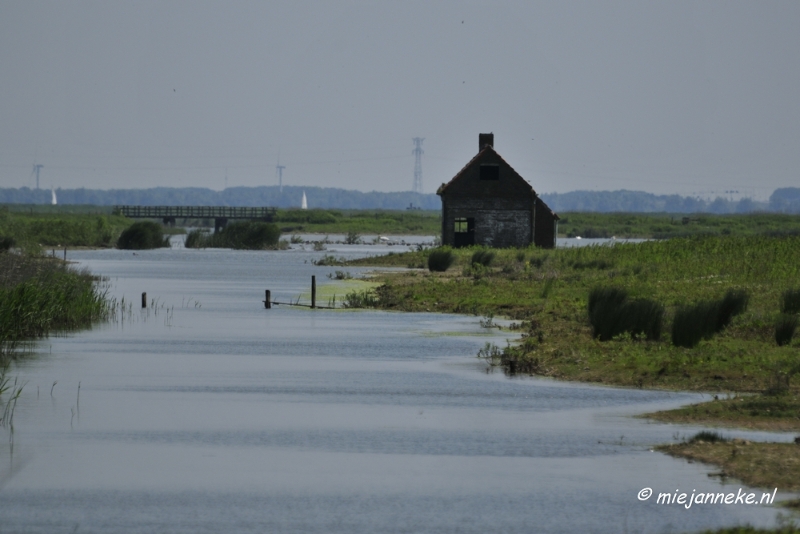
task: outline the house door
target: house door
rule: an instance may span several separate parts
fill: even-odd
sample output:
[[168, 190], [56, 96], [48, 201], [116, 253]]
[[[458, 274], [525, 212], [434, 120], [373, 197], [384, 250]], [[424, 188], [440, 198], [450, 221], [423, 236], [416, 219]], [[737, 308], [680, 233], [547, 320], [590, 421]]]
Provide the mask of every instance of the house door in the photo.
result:
[[470, 246], [475, 244], [474, 223], [474, 218], [456, 218], [455, 220], [454, 247], [461, 247]]

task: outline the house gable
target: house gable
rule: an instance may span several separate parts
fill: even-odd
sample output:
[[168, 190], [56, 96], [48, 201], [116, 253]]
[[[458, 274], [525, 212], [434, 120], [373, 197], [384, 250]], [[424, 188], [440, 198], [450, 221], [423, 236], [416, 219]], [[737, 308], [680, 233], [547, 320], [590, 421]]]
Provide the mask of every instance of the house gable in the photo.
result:
[[437, 193], [442, 198], [442, 244], [456, 246], [482, 245], [496, 247], [525, 247], [535, 242], [537, 246], [554, 247], [558, 218], [536, 194], [534, 190], [493, 148], [493, 134], [479, 134], [479, 153], [446, 184], [442, 184]]
[[529, 209], [535, 197], [535, 193], [533, 189], [491, 146], [486, 146], [449, 182], [441, 186], [437, 192], [443, 199], [462, 199], [473, 198], [483, 203], [486, 207], [499, 203], [509, 208], [509, 202], [517, 209]]

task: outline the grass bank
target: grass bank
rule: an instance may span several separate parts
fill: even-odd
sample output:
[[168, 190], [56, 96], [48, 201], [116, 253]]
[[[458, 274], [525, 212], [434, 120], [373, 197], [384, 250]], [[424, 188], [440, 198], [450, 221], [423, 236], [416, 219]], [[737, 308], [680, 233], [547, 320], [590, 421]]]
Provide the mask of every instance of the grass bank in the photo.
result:
[[726, 439], [716, 433], [703, 431], [690, 440], [682, 443], [659, 446], [655, 449], [672, 456], [684, 458], [714, 465], [720, 468], [719, 472], [712, 474], [723, 479], [730, 478], [738, 479], [750, 486], [772, 490], [776, 488], [782, 491], [800, 491], [800, 445], [793, 443], [769, 443], [755, 442], [739, 439]]
[[[640, 243], [551, 250], [496, 250], [488, 266], [473, 262], [474, 249], [453, 250], [454, 265], [444, 272], [417, 271], [380, 274], [376, 305], [385, 309], [502, 315], [525, 321], [526, 332], [520, 344], [504, 349], [497, 363], [509, 371], [569, 380], [649, 388], [760, 393], [769, 391], [778, 395], [798, 395], [798, 336], [782, 347], [775, 342], [775, 324], [779, 318], [783, 292], [800, 285], [800, 236], [702, 236]], [[624, 333], [600, 342], [588, 318], [589, 294], [597, 287], [623, 289], [631, 301], [646, 299], [664, 307], [661, 332], [654, 339]], [[728, 325], [690, 349], [674, 345], [670, 329], [677, 311], [694, 304], [720, 299], [730, 290], [745, 292], [749, 297], [745, 311], [733, 317]], [[353, 261], [359, 265], [425, 267], [430, 250]], [[752, 405], [739, 413], [771, 419], [770, 402]], [[724, 424], [745, 419], [733, 412]]]
[[96, 279], [87, 272], [74, 270], [61, 261], [43, 257], [18, 255], [10, 253], [0, 253], [0, 359], [9, 358], [20, 342], [45, 336], [54, 331], [78, 329], [89, 326], [92, 322], [104, 318], [108, 312], [108, 304], [103, 293], [96, 285]]
[[15, 246], [28, 251], [36, 251], [53, 247], [112, 247], [123, 230], [134, 222], [124, 217], [107, 214], [69, 213], [52, 211], [47, 213], [19, 211], [13, 211], [4, 206], [0, 211], [0, 237], [12, 238]]

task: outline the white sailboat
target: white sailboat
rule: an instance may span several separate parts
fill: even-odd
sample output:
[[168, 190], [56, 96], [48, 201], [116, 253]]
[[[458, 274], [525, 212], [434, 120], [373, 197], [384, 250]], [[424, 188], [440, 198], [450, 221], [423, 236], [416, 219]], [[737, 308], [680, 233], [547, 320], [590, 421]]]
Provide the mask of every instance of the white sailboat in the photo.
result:
[[308, 210], [307, 199], [305, 192], [303, 192], [301, 203], [301, 209], [304, 210]]
[[51, 205], [57, 205], [57, 199], [56, 194], [53, 187], [51, 187]]

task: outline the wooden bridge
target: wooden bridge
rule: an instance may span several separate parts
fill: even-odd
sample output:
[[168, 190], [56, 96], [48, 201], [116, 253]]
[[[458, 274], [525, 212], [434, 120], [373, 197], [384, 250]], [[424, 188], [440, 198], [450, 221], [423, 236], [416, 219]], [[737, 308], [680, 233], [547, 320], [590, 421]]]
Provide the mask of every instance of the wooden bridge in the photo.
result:
[[219, 206], [140, 206], [120, 205], [114, 207], [114, 213], [131, 218], [150, 218], [161, 219], [165, 225], [174, 225], [177, 218], [209, 219], [213, 218], [215, 222], [215, 233], [226, 225], [229, 219], [254, 219], [269, 222], [273, 221], [277, 210], [270, 207], [241, 207]]

